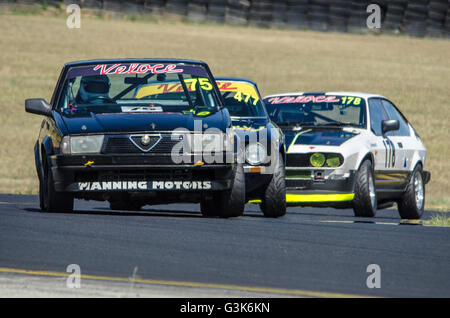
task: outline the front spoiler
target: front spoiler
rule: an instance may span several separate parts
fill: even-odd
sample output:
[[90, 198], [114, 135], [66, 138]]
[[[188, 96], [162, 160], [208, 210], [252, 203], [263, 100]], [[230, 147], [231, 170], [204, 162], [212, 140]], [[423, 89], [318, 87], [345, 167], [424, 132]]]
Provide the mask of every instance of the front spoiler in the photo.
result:
[[341, 193], [319, 194], [297, 194], [288, 193], [286, 196], [286, 203], [322, 203], [333, 202], [331, 203], [338, 202], [348, 202], [353, 200], [355, 195], [354, 193]]
[[[346, 208], [350, 206], [351, 202], [354, 198], [355, 194], [353, 193], [325, 193], [321, 194], [301, 193], [286, 193], [286, 202], [288, 206], [306, 206], [329, 207]], [[261, 203], [261, 200], [250, 200], [249, 203]]]
[[295, 180], [286, 179], [287, 189], [286, 201], [289, 206], [308, 206], [327, 207], [346, 208], [350, 207], [355, 195], [354, 192], [354, 188], [356, 177], [356, 171], [349, 171], [348, 176], [337, 179], [333, 179], [317, 180], [313, 179]]
[[55, 190], [63, 192], [84, 192], [82, 193], [93, 192], [136, 192], [163, 191], [180, 191], [184, 192], [199, 191], [215, 191], [226, 190], [230, 188], [231, 184], [231, 180], [211, 181], [182, 181], [160, 180], [153, 181], [109, 181], [87, 182], [75, 182], [71, 183], [55, 182]]
[[286, 178], [287, 193], [297, 193], [301, 194], [310, 192], [312, 194], [341, 193], [354, 193], [354, 186], [356, 178], [356, 171], [349, 171], [348, 176], [337, 179], [330, 179], [332, 178], [324, 179], [316, 179], [312, 178], [304, 179], [294, 179]]
[[[104, 156], [99, 155], [90, 157], [76, 156], [72, 157], [56, 156], [51, 156], [51, 171], [53, 176], [55, 191], [60, 192], [85, 193], [134, 192], [140, 193], [161, 191], [172, 192], [190, 192], [219, 191], [229, 189], [232, 184], [233, 174], [236, 168], [236, 164], [210, 164], [204, 163], [200, 165], [192, 164], [168, 164], [160, 157], [153, 156], [153, 159], [160, 159], [151, 163], [147, 162], [152, 156]], [[111, 160], [122, 163], [110, 164]], [[88, 165], [83, 162], [94, 162]]]

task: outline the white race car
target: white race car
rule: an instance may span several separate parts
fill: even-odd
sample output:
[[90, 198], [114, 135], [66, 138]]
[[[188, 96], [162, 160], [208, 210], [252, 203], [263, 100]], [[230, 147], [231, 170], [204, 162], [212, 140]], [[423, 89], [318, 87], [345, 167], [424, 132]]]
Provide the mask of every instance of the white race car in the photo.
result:
[[392, 102], [382, 96], [360, 93], [338, 92], [327, 93], [294, 93], [269, 96], [263, 99], [270, 117], [285, 133], [287, 151], [286, 168], [287, 203], [291, 205], [310, 206], [330, 206], [338, 208], [353, 208], [356, 217], [374, 217], [377, 209], [392, 206], [396, 201], [401, 218], [406, 219], [418, 219], [423, 215], [425, 199], [425, 185], [430, 179], [430, 173], [424, 170], [426, 158], [426, 150], [418, 134]]

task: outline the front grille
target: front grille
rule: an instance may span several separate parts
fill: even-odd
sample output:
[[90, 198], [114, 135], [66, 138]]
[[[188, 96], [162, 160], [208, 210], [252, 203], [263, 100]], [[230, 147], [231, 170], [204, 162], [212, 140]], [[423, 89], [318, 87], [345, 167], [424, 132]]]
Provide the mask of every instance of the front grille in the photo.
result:
[[[135, 144], [130, 140], [129, 136], [111, 137], [108, 138], [103, 153], [108, 154], [140, 153], [147, 153], [170, 154], [173, 147], [181, 140], [172, 140], [170, 135], [162, 135], [158, 143], [159, 138], [155, 138], [150, 136], [151, 139], [150, 146], [145, 147], [140, 145], [140, 137], [133, 137]], [[137, 146], [138, 144], [142, 149]], [[150, 150], [144, 151], [150, 148]]]
[[104, 156], [100, 155], [92, 156], [67, 156], [58, 158], [57, 163], [58, 166], [82, 166], [89, 161], [94, 161], [93, 166], [110, 165], [171, 165], [175, 164], [172, 160], [171, 155], [146, 155], [140, 154], [142, 155], [118, 156]]
[[291, 167], [309, 167], [311, 166], [309, 158], [310, 158], [310, 154], [287, 154], [286, 157], [286, 166]]

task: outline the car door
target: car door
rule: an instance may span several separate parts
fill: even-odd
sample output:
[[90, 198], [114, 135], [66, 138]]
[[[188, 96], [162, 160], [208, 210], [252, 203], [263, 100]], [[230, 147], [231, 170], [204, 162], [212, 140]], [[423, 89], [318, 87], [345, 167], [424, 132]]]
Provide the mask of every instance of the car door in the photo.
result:
[[370, 143], [371, 151], [375, 160], [374, 169], [376, 173], [387, 169], [390, 157], [389, 147], [386, 145], [388, 144], [382, 134], [382, 121], [388, 119], [388, 117], [382, 106], [380, 99], [374, 98], [370, 98], [368, 104], [369, 104], [370, 124], [370, 128], [373, 134]]
[[396, 153], [396, 161], [392, 168], [400, 179], [402, 178], [406, 181], [407, 173], [410, 169], [412, 156], [414, 150], [411, 141], [411, 134], [409, 125], [405, 119], [397, 109], [393, 103], [386, 99], [381, 99], [383, 107], [391, 120], [399, 120], [399, 130], [387, 132], [386, 135], [393, 143], [395, 147]]

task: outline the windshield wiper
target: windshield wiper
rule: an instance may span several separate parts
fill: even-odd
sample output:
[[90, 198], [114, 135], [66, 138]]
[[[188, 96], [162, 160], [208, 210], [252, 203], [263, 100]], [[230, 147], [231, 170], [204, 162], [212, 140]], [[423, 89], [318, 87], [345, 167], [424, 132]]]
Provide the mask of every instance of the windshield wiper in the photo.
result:
[[359, 126], [358, 124], [349, 122], [329, 122], [327, 123], [322, 123], [316, 125], [318, 126]]
[[298, 127], [311, 126], [316, 126], [316, 123], [314, 122], [280, 122], [282, 123], [277, 123], [278, 126], [294, 126]]

